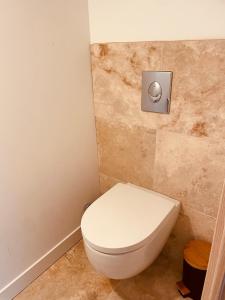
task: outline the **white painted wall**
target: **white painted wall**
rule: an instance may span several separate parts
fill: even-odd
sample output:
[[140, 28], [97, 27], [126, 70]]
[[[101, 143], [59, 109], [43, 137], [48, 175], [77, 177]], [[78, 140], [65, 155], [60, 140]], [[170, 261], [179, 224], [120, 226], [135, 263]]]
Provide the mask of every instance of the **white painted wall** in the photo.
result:
[[89, 0], [90, 30], [91, 28], [91, 42], [115, 42], [165, 40], [200, 39], [217, 38], [225, 38], [225, 0], [135, 0]]
[[82, 210], [85, 203], [96, 198], [98, 194], [98, 181], [95, 130], [92, 104], [89, 53], [89, 30], [87, 1], [81, 0], [0, 0], [0, 7], [0, 191], [0, 290], [22, 272], [70, 233], [79, 225]]

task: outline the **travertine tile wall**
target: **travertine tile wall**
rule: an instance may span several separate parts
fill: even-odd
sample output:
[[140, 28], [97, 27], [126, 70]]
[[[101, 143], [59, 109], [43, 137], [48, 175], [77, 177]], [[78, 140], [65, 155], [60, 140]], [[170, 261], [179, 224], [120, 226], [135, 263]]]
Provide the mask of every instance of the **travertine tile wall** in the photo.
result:
[[[182, 205], [182, 211], [166, 249], [172, 255], [176, 256], [180, 253], [185, 241], [192, 237], [205, 239], [211, 241], [225, 172], [225, 40], [205, 40], [201, 41], [151, 42], [93, 44], [91, 48], [94, 100], [96, 119], [101, 188], [102, 193], [119, 181], [130, 182], [165, 194], [181, 201]], [[169, 115], [163, 115], [141, 111], [141, 73], [145, 70], [166, 70], [173, 71], [173, 82], [171, 111]]]

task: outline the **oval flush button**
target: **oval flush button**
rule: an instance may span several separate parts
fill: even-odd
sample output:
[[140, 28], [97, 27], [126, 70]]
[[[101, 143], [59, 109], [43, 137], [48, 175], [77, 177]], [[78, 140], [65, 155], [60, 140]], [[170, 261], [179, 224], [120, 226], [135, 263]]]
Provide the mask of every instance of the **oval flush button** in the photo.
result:
[[153, 81], [150, 85], [148, 89], [148, 93], [150, 97], [154, 103], [159, 101], [161, 98], [162, 94], [162, 90], [161, 86], [157, 81]]

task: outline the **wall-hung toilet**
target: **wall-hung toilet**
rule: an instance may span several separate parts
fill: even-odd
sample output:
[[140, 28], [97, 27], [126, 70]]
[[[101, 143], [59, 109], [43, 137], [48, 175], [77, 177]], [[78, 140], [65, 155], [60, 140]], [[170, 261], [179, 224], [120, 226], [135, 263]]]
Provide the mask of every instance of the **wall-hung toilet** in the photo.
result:
[[150, 265], [160, 253], [168, 238], [179, 214], [180, 206], [179, 202], [158, 193], [129, 184], [125, 184], [119, 183], [95, 201], [85, 212], [81, 221], [81, 227], [84, 243], [86, 253], [90, 262], [96, 270], [113, 279], [125, 279], [136, 275], [142, 271]]

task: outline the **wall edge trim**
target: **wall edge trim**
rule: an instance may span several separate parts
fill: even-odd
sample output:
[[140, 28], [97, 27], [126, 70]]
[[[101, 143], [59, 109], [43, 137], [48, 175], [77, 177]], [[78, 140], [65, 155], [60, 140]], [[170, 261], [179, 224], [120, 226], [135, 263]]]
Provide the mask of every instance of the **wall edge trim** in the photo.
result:
[[67, 251], [74, 245], [80, 241], [81, 237], [81, 230], [79, 226], [69, 234], [41, 257], [25, 270], [21, 273], [4, 287], [0, 291], [0, 300], [9, 300], [16, 296], [20, 292], [48, 268]]

